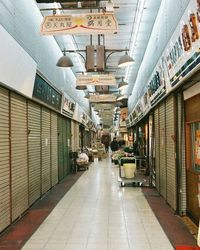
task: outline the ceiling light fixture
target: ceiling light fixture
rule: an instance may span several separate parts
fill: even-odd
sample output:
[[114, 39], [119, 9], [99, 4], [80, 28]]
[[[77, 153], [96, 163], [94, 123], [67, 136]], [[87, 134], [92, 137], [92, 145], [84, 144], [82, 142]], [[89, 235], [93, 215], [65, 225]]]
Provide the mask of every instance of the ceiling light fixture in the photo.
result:
[[[144, 10], [145, 0], [139, 0], [137, 7], [136, 15], [134, 19], [134, 25], [132, 31], [131, 43], [130, 50], [130, 54], [133, 55], [136, 43], [137, 37], [139, 32], [139, 28], [140, 26], [143, 13]], [[131, 67], [127, 67], [125, 77], [126, 81], [127, 79], [129, 74], [130, 68]]]
[[129, 99], [128, 98], [126, 95], [122, 95], [118, 97], [117, 97], [116, 101], [117, 99], [117, 101], [125, 99]]
[[79, 86], [76, 86], [76, 89], [79, 90], [86, 90], [87, 88], [87, 86], [83, 85]]
[[126, 55], [124, 55], [120, 58], [118, 63], [118, 67], [124, 67], [128, 66], [134, 62], [133, 58], [128, 55], [127, 50], [125, 54]]
[[70, 67], [74, 66], [70, 58], [66, 56], [66, 52], [65, 49], [61, 52], [63, 52], [63, 56], [59, 59], [56, 65], [56, 66], [61, 67]]
[[122, 81], [119, 83], [118, 88], [120, 90], [124, 88], [124, 87], [128, 85], [128, 83], [124, 81], [124, 77], [122, 77]]
[[114, 5], [112, 1], [110, 0], [106, 3], [106, 12], [113, 12], [114, 10]]

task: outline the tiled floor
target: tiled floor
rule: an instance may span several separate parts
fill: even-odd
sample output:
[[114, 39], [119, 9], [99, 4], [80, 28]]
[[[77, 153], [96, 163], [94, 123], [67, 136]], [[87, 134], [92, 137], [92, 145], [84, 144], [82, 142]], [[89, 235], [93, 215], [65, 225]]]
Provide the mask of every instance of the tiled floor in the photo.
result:
[[60, 201], [43, 223], [27, 242], [24, 246], [22, 250], [35, 249], [57, 250], [61, 249], [72, 250], [135, 250], [169, 250], [173, 248], [148, 204], [141, 189], [136, 187], [133, 188], [129, 187], [121, 188], [118, 182], [118, 168], [110, 162], [110, 158], [90, 165], [90, 169], [83, 174], [64, 197]]

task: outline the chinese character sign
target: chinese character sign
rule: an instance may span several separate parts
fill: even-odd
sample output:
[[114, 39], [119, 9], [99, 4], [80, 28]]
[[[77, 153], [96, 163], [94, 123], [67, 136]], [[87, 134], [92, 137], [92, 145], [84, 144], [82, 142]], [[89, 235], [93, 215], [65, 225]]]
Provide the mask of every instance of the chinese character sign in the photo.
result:
[[117, 22], [113, 14], [111, 13], [87, 13], [89, 14], [85, 14], [79, 15], [80, 14], [66, 15], [53, 15], [44, 17], [43, 24], [42, 22], [41, 29], [41, 33], [44, 35], [68, 34], [79, 34], [106, 33], [114, 33], [118, 31], [118, 27]]
[[104, 95], [90, 95], [89, 100], [91, 102], [95, 102], [93, 103], [98, 102], [96, 103], [101, 102], [115, 102], [116, 100], [116, 96], [111, 94], [106, 94]]
[[106, 75], [90, 75], [92, 76], [82, 75], [77, 77], [76, 85], [78, 86], [87, 85], [94, 85], [99, 86], [106, 85], [115, 85], [116, 83], [115, 76], [112, 74], [108, 74]]

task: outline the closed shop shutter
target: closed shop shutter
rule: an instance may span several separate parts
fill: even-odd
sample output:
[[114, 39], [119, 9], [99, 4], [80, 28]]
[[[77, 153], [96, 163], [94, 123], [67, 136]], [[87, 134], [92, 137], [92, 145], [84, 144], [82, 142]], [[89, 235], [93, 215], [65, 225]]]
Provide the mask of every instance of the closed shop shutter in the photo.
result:
[[72, 120], [71, 123], [71, 145], [72, 151], [77, 151], [79, 147], [79, 124], [76, 122]]
[[0, 87], [0, 205], [0, 232], [10, 224], [10, 186], [9, 188], [10, 182], [10, 163], [9, 158], [10, 154], [9, 145], [9, 94], [7, 90], [3, 88]]
[[167, 174], [166, 169], [166, 143], [165, 132], [166, 134], [165, 127], [165, 103], [162, 103], [159, 107], [159, 129], [160, 147], [160, 190], [159, 190], [161, 195], [166, 199], [166, 194], [167, 190], [166, 185], [166, 178]]
[[68, 153], [67, 146], [67, 119], [63, 118], [62, 121], [63, 119], [63, 170], [64, 178], [67, 174], [68, 170], [67, 167], [68, 169], [68, 164], [67, 160], [68, 162], [67, 151]]
[[179, 198], [179, 214], [186, 214], [186, 188], [186, 161], [185, 157], [186, 153], [185, 144], [185, 129], [184, 125], [183, 125], [185, 121], [184, 118], [184, 106], [182, 98], [182, 94], [178, 94], [176, 97], [177, 103], [177, 115], [176, 113], [177, 124], [178, 130], [176, 134], [177, 142], [178, 154], [179, 160], [178, 158], [177, 173], [177, 185], [180, 185], [177, 188], [182, 190], [182, 192], [178, 194]]
[[69, 174], [71, 170], [71, 167], [69, 155], [71, 144], [71, 120], [69, 119], [67, 119], [67, 148], [66, 146], [67, 150], [67, 157], [66, 155], [67, 159], [67, 174]]
[[159, 192], [160, 190], [160, 148], [159, 131], [159, 110], [160, 109], [156, 108], [154, 114], [155, 133], [155, 163], [156, 179], [156, 188], [157, 188]]
[[80, 149], [79, 148], [79, 123], [77, 122], [75, 122], [75, 131], [74, 135], [75, 139], [74, 137], [75, 145], [76, 150]]
[[53, 187], [58, 181], [58, 146], [57, 142], [58, 138], [57, 133], [58, 135], [57, 128], [57, 114], [53, 112], [51, 114], [51, 182]]
[[32, 102], [28, 102], [28, 132], [29, 130], [28, 137], [28, 151], [29, 173], [29, 205], [33, 204], [33, 202], [37, 200], [41, 195], [41, 111], [40, 106]]
[[28, 151], [27, 134], [27, 112], [26, 99], [14, 93], [11, 93], [11, 175], [12, 209], [12, 219], [13, 221], [23, 213], [28, 207], [28, 163], [28, 159], [27, 155]]
[[58, 116], [58, 131], [57, 129], [58, 133], [58, 177], [59, 181], [63, 179], [64, 177], [64, 173], [63, 169], [64, 163], [63, 158], [64, 160], [63, 153], [63, 120], [61, 116]]
[[51, 171], [50, 150], [50, 111], [47, 109], [43, 107], [42, 108], [42, 149], [42, 194], [43, 194], [48, 191], [51, 187]]
[[167, 178], [167, 201], [174, 210], [176, 209], [176, 193], [177, 195], [176, 188], [176, 174], [175, 153], [175, 121], [174, 119], [175, 115], [174, 104], [174, 100], [173, 95], [166, 100], [166, 158]]

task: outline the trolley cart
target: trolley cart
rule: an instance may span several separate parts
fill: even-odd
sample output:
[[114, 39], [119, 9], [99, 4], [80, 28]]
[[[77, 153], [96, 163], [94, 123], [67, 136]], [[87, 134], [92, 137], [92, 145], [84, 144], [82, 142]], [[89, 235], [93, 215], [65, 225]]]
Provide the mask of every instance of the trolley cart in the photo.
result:
[[77, 159], [76, 162], [78, 171], [79, 170], [88, 170], [89, 168], [89, 163], [83, 160]]
[[123, 187], [127, 184], [132, 184], [134, 186], [142, 186], [143, 183], [147, 181], [139, 175], [137, 170], [135, 170], [135, 174], [133, 178], [127, 178], [124, 176], [123, 169], [123, 165], [119, 164], [119, 174], [118, 181], [120, 182], [121, 186], [122, 187]]

